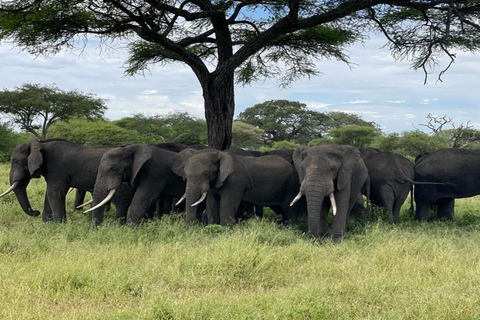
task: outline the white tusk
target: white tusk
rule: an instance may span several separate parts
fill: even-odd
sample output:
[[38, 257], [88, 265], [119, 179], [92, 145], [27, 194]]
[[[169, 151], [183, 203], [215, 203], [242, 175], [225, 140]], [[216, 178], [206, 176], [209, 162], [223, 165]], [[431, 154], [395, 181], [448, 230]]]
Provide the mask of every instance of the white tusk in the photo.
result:
[[292, 206], [301, 199], [301, 198], [304, 194], [304, 192], [300, 191], [299, 192], [295, 198], [291, 201], [290, 206]]
[[180, 205], [185, 199], [186, 197], [185, 193], [175, 204], [175, 206], [176, 206]]
[[336, 215], [337, 210], [336, 201], [334, 195], [334, 194], [332, 191], [329, 195], [330, 203], [331, 201], [332, 207], [333, 215]]
[[75, 188], [74, 187], [70, 187], [67, 192], [67, 194], [71, 193]]
[[18, 185], [19, 182], [17, 181], [15, 181], [6, 191], [1, 194], [0, 193], [0, 197], [1, 197], [8, 194], [8, 193], [12, 192], [14, 188]]
[[205, 199], [207, 195], [207, 191], [203, 192], [203, 193], [201, 197], [198, 201], [191, 205], [192, 207], [196, 206], [201, 203]]
[[78, 209], [82, 208], [92, 203], [93, 201], [93, 199], [90, 200], [76, 207]]
[[87, 213], [97, 209], [104, 205], [109, 201], [111, 200], [114, 195], [116, 191], [116, 189], [111, 189], [108, 194], [106, 198], [98, 204], [95, 206], [83, 212], [86, 213]]

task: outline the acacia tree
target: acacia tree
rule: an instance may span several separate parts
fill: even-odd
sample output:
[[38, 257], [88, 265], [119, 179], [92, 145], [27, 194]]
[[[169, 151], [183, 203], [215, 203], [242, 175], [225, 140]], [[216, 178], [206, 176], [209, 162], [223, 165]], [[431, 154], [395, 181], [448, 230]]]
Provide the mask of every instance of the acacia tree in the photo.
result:
[[35, 54], [54, 54], [66, 46], [75, 46], [79, 36], [96, 35], [104, 39], [123, 38], [130, 42], [130, 56], [127, 61], [127, 73], [143, 72], [152, 63], [182, 62], [190, 67], [198, 79], [203, 91], [210, 147], [224, 149], [230, 145], [234, 106], [234, 78], [244, 84], [264, 77], [281, 76], [281, 84], [287, 84], [301, 76], [318, 74], [315, 64], [316, 59], [331, 58], [349, 62], [344, 50], [346, 45], [363, 40], [368, 33], [375, 29], [384, 33], [396, 58], [411, 60], [414, 68], [427, 68], [436, 64], [440, 55], [448, 55], [453, 62], [455, 55], [450, 51], [457, 48], [476, 51], [480, 45], [478, 20], [480, 8], [479, 0], [299, 0], [180, 0], [71, 0], [13, 0], [0, 2], [0, 39], [9, 40]]
[[341, 127], [347, 125], [354, 125], [376, 127], [375, 123], [366, 121], [355, 115], [341, 112], [335, 112], [323, 113], [308, 109], [306, 104], [297, 101], [283, 100], [270, 100], [245, 109], [244, 111], [240, 113], [237, 119], [255, 126], [265, 131], [263, 135], [266, 143], [271, 145], [276, 142], [281, 141], [295, 141], [299, 143], [306, 144], [313, 139], [321, 138], [332, 129]]
[[11, 118], [11, 122], [16, 125], [21, 129], [34, 135], [39, 139], [43, 140], [47, 137], [48, 130], [52, 124], [59, 120], [67, 121], [73, 117], [85, 117], [88, 119], [96, 119], [102, 117], [107, 108], [103, 99], [94, 97], [92, 94], [86, 94], [76, 91], [64, 91], [52, 85], [48, 86], [27, 83], [12, 90], [6, 89], [0, 92], [0, 113], [4, 113]]

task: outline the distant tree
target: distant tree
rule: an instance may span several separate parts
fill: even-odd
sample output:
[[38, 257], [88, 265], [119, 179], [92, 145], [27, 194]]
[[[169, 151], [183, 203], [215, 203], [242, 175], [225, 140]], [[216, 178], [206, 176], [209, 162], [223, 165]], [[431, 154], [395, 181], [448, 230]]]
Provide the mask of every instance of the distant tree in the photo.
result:
[[119, 120], [113, 122], [118, 126], [130, 130], [135, 130], [140, 134], [146, 136], [151, 136], [155, 141], [166, 142], [166, 139], [168, 139], [171, 130], [161, 124], [158, 118], [154, 117], [147, 117], [142, 114], [135, 114], [130, 117], [125, 117]]
[[[453, 117], [449, 117], [446, 115], [440, 116], [436, 116], [429, 113], [427, 116], [428, 122], [424, 124], [419, 124], [419, 126], [423, 126], [427, 128], [431, 131], [432, 135], [440, 135], [446, 137], [449, 141], [449, 146], [453, 148], [472, 148], [472, 144], [477, 145], [480, 140], [480, 131], [473, 129], [473, 125], [471, 125], [469, 120], [465, 125], [463, 122], [459, 125], [455, 125], [453, 121]], [[451, 129], [444, 129], [447, 125], [451, 126]]]
[[374, 143], [372, 145], [384, 151], [395, 152], [403, 155], [412, 160], [418, 155], [426, 152], [430, 152], [439, 149], [449, 147], [449, 141], [444, 135], [430, 135], [419, 130], [402, 132], [401, 134], [397, 133], [392, 133], [376, 138]]
[[9, 116], [13, 124], [17, 125], [22, 130], [31, 133], [39, 139], [45, 139], [49, 129], [52, 124], [59, 120], [66, 121], [73, 117], [84, 117], [88, 119], [97, 119], [102, 117], [107, 108], [103, 99], [94, 97], [94, 94], [86, 94], [76, 91], [63, 91], [53, 85], [45, 86], [38, 84], [33, 84], [27, 83], [12, 90], [6, 89], [0, 92], [0, 112]]
[[275, 142], [274, 142], [269, 150], [290, 150], [295, 149], [300, 144], [292, 141], [277, 141]]
[[13, 149], [19, 144], [24, 142], [32, 138], [31, 134], [19, 133], [12, 130], [11, 126], [7, 123], [0, 123], [0, 162], [5, 162], [10, 160]]
[[232, 147], [238, 148], [251, 149], [256, 149], [260, 148], [263, 144], [262, 135], [264, 131], [252, 125], [245, 123], [241, 121], [233, 121], [232, 142]]
[[381, 134], [379, 130], [373, 127], [367, 126], [347, 125], [342, 127], [335, 129], [330, 130], [329, 134], [332, 138], [332, 142], [338, 144], [344, 144], [354, 146], [360, 148], [367, 147], [373, 142], [375, 138]]
[[208, 144], [207, 131], [207, 124], [205, 120], [197, 118], [185, 112], [174, 112], [166, 115], [158, 115], [154, 117], [159, 123], [159, 125], [169, 129], [169, 134], [166, 138], [166, 142], [183, 143], [197, 143]]
[[199, 119], [192, 116], [185, 112], [174, 112], [164, 115], [157, 115], [149, 117], [139, 114], [129, 117], [123, 118], [114, 122], [115, 124], [123, 128], [137, 131], [139, 134], [150, 136], [161, 142], [186, 143], [207, 143], [207, 126], [205, 120]]
[[329, 132], [330, 130], [340, 128], [344, 126], [351, 125], [355, 125], [359, 126], [370, 127], [378, 129], [378, 125], [372, 121], [365, 121], [360, 117], [356, 115], [342, 112], [328, 112], [326, 115], [328, 116], [327, 121], [323, 124], [324, 128], [322, 129], [326, 132]]
[[89, 121], [83, 118], [74, 118], [67, 122], [59, 121], [52, 125], [50, 132], [49, 130], [48, 138], [60, 138], [68, 140], [74, 143], [88, 147], [112, 146], [135, 143], [147, 143], [152, 144], [160, 142], [160, 141], [154, 139], [152, 136], [142, 135], [136, 131], [119, 127], [113, 122], [102, 120]]

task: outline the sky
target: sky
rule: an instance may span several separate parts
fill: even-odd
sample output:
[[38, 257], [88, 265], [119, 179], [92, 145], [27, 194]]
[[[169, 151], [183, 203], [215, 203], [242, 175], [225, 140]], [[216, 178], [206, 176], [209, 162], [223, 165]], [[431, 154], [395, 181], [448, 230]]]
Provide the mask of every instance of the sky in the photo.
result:
[[[340, 111], [355, 114], [367, 121], [375, 121], [385, 133], [409, 131], [417, 128], [427, 132], [427, 127], [419, 125], [428, 123], [427, 114], [451, 117], [454, 125], [468, 124], [480, 131], [480, 110], [478, 102], [480, 95], [480, 63], [478, 55], [458, 52], [456, 61], [442, 78], [443, 82], [436, 82], [440, 66], [429, 77], [425, 86], [423, 70], [414, 71], [408, 61], [397, 62], [393, 59], [388, 49], [381, 49], [386, 40], [378, 36], [373, 36], [370, 41], [349, 47], [347, 53], [354, 64], [352, 68], [341, 62], [326, 60], [317, 63], [321, 76], [300, 79], [285, 89], [280, 88], [276, 79], [256, 82], [244, 87], [237, 85], [235, 90], [236, 116], [246, 108], [273, 99], [284, 99], [303, 102], [312, 110], [323, 112]], [[0, 43], [0, 89], [12, 89], [27, 82], [45, 85], [54, 84], [62, 90], [78, 90], [85, 93], [91, 93], [108, 100], [107, 119], [114, 120], [140, 113], [150, 116], [158, 114], [167, 114], [174, 111], [185, 111], [196, 117], [204, 118], [203, 99], [200, 86], [192, 71], [182, 64], [171, 64], [163, 67], [155, 66], [146, 74], [133, 77], [125, 76], [123, 67], [128, 53], [113, 44], [109, 47], [101, 46], [95, 41], [90, 41], [84, 48], [59, 53], [51, 57], [35, 57], [7, 43]], [[449, 61], [443, 61], [444, 67]]]

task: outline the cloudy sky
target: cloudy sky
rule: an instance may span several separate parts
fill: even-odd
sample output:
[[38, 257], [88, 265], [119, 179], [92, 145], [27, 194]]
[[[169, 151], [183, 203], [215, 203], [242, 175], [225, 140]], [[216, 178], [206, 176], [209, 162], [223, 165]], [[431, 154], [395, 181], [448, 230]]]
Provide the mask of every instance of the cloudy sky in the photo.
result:
[[[428, 84], [423, 85], [424, 75], [422, 71], [413, 71], [408, 62], [395, 62], [387, 49], [381, 49], [384, 39], [375, 36], [367, 44], [349, 47], [349, 56], [356, 65], [352, 69], [340, 62], [326, 60], [318, 63], [322, 76], [297, 81], [288, 89], [280, 89], [275, 80], [262, 81], [246, 87], [236, 86], [236, 116], [246, 108], [271, 99], [285, 99], [303, 102], [310, 108], [319, 111], [341, 111], [356, 114], [368, 121], [375, 121], [386, 132], [400, 132], [423, 127], [418, 125], [426, 123], [428, 114], [452, 117], [455, 125], [468, 123], [480, 131], [480, 109], [477, 104], [480, 97], [480, 65], [478, 56], [457, 52], [457, 60], [443, 78], [443, 82], [436, 82], [440, 67], [429, 77]], [[189, 68], [179, 64], [153, 68], [145, 76], [125, 77], [123, 66], [127, 52], [98, 46], [94, 41], [81, 50], [64, 52], [48, 58], [32, 56], [7, 43], [0, 44], [0, 88], [13, 88], [26, 82], [55, 85], [64, 90], [74, 89], [87, 93], [92, 93], [108, 100], [107, 118], [112, 120], [138, 113], [147, 115], [164, 114], [174, 111], [186, 111], [193, 115], [203, 118], [203, 101], [199, 84]]]

